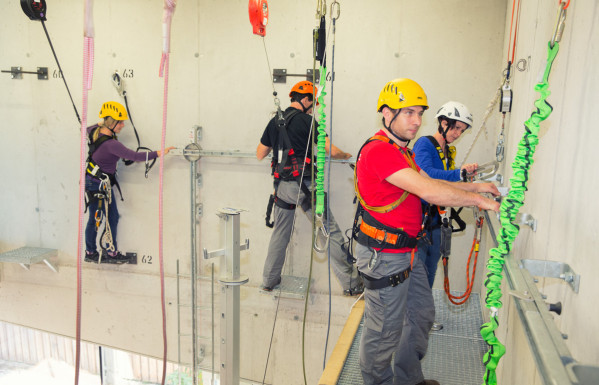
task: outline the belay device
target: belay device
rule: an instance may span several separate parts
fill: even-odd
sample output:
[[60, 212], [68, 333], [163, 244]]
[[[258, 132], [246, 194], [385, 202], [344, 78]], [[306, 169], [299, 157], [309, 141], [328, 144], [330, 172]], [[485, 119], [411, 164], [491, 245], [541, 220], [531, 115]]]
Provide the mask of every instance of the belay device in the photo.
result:
[[46, 9], [47, 9], [45, 0], [21, 0], [20, 4], [21, 4], [22, 9], [27, 16], [32, 20], [40, 20], [46, 21]]
[[253, 27], [253, 33], [264, 37], [266, 33], [266, 29], [265, 28], [268, 22], [268, 4], [266, 0], [249, 0], [249, 14], [250, 22]]

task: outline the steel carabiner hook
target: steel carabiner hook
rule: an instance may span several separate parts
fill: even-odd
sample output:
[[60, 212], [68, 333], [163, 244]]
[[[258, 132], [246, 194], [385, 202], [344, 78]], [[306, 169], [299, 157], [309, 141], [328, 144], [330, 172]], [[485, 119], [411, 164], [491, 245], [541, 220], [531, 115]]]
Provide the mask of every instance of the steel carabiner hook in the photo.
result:
[[556, 24], [553, 36], [550, 43], [550, 46], [552, 49], [555, 45], [555, 43], [559, 43], [561, 40], [563, 32], [565, 26], [566, 12], [566, 8], [569, 4], [569, 0], [567, 5], [563, 0], [560, 4], [560, 9], [558, 13]]
[[[316, 224], [314, 236], [314, 250], [320, 253], [324, 253], [327, 249], [329, 244], [330, 236], [324, 225], [324, 223], [322, 219], [322, 215], [316, 214]], [[321, 247], [318, 245], [319, 231], [325, 239], [324, 246]]]

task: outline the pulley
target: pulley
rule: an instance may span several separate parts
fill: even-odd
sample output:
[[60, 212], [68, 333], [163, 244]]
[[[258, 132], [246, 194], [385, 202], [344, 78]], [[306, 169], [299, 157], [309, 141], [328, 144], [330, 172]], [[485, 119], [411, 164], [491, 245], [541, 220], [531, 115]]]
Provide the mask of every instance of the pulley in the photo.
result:
[[22, 9], [27, 16], [32, 20], [41, 20], [46, 21], [46, 0], [22, 0], [20, 1]]
[[499, 109], [500, 112], [503, 113], [511, 112], [512, 102], [512, 96], [513, 96], [511, 88], [508, 82], [506, 82], [503, 86], [501, 90], [500, 108]]
[[249, 0], [249, 16], [250, 22], [253, 27], [253, 33], [260, 36], [264, 37], [266, 33], [266, 26], [268, 23], [268, 4], [266, 0]]

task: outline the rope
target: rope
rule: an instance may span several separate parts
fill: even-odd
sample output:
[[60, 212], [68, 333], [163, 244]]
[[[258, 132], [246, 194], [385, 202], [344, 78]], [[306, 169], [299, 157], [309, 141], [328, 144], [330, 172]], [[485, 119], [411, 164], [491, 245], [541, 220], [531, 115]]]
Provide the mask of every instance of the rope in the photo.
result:
[[[105, 193], [105, 197], [102, 201], [104, 206], [105, 227], [103, 233], [101, 237], [101, 247], [106, 250], [110, 252], [114, 252], [115, 250], [113, 238], [110, 225], [109, 216], [109, 207], [112, 200], [112, 191], [110, 181], [108, 178], [102, 180], [100, 184], [99, 189]], [[100, 225], [97, 222], [96, 226]], [[99, 205], [99, 211], [101, 209]], [[107, 245], [106, 247], [103, 245]]]
[[54, 57], [58, 67], [59, 68], [59, 72], [63, 80], [63, 82], [66, 88], [73, 107], [78, 121], [81, 125], [82, 122], [80, 118], [79, 114], [74, 102], [68, 86], [66, 82], [66, 78], [63, 73], [58, 59], [52, 43], [48, 32], [44, 22], [43, 15], [42, 13], [42, 19], [40, 20], [47, 38]]
[[[163, 344], [163, 361], [161, 385], [165, 384], [166, 377], [167, 355], [166, 305], [165, 300], [164, 267], [163, 232], [163, 189], [165, 143], [167, 119], [168, 95], [169, 62], [170, 48], [170, 37], [172, 17], [175, 9], [176, 4], [176, 0], [164, 0], [163, 25], [163, 51], [160, 64], [159, 76], [164, 78], [163, 101], [163, 114], [161, 138], [161, 145], [159, 167], [159, 256], [161, 297]], [[195, 356], [193, 360], [195, 366]]]
[[86, 154], [87, 134], [88, 89], [91, 89], [93, 74], [94, 49], [93, 30], [92, 5], [91, 0], [86, 0], [84, 8], [84, 21], [83, 72], [82, 113], [80, 142], [79, 205], [78, 241], [77, 250], [77, 284], [76, 307], [76, 334], [75, 373], [74, 384], [78, 385], [79, 381], [79, 373], [81, 350], [81, 314], [82, 280], [82, 271], [83, 229], [85, 205], [85, 180], [87, 152]]
[[[336, 22], [340, 15], [340, 4], [335, 0], [330, 7], [330, 16], [332, 21], [333, 39], [331, 61], [330, 109], [329, 130], [329, 154], [332, 154], [333, 132], [333, 100], [334, 70]], [[327, 331], [325, 339], [325, 344], [323, 358], [323, 371], [326, 366], [326, 362], [329, 338], [331, 321], [332, 305], [331, 269], [331, 252], [330, 245], [327, 249], [327, 257], [328, 299]], [[330, 228], [330, 191], [331, 162], [328, 162], [327, 167], [327, 189], [329, 193], [326, 197], [327, 199], [326, 205], [327, 209], [327, 228]], [[326, 41], [329, 41], [330, 25]], [[351, 275], [350, 278], [350, 290], [352, 286], [351, 283]], [[333, 13], [336, 8], [337, 14]]]
[[484, 385], [497, 385], [496, 369], [499, 360], [505, 353], [505, 346], [496, 338], [495, 331], [498, 326], [498, 310], [502, 307], [501, 294], [502, 271], [506, 256], [510, 253], [513, 243], [519, 232], [519, 226], [514, 224], [519, 209], [523, 205], [529, 177], [529, 170], [534, 161], [533, 157], [538, 141], [539, 124], [551, 114], [553, 108], [546, 100], [550, 94], [548, 80], [552, 65], [560, 46], [556, 40], [553, 47], [549, 43], [547, 63], [542, 80], [534, 88], [541, 96], [534, 102], [536, 109], [525, 123], [525, 130], [522, 138], [518, 145], [518, 150], [512, 166], [513, 175], [510, 179], [510, 189], [508, 195], [502, 202], [500, 209], [500, 222], [502, 227], [497, 236], [498, 247], [489, 250], [490, 257], [487, 264], [488, 273], [485, 285], [487, 293], [485, 298], [486, 306], [491, 310], [490, 321], [481, 326], [481, 335], [489, 346], [489, 350], [484, 357], [484, 363], [486, 367], [484, 378]]
[[505, 82], [505, 75], [504, 75], [493, 97], [489, 102], [485, 111], [482, 121], [475, 134], [469, 147], [464, 156], [462, 160], [459, 164], [463, 165], [470, 154], [473, 147], [483, 127], [485, 127], [487, 121], [493, 112], [495, 107], [501, 96], [501, 92], [502, 86]]
[[[443, 259], [444, 275], [444, 290], [450, 302], [455, 305], [460, 305], [465, 303], [469, 299], [474, 283], [479, 252], [479, 247], [482, 233], [483, 217], [479, 217], [477, 221], [473, 240], [466, 267], [466, 275], [467, 281], [466, 290], [463, 294], [459, 296], [451, 294], [448, 270], [448, 258], [444, 257]], [[471, 258], [474, 253], [474, 261], [472, 269], [472, 278], [470, 278], [470, 268]]]

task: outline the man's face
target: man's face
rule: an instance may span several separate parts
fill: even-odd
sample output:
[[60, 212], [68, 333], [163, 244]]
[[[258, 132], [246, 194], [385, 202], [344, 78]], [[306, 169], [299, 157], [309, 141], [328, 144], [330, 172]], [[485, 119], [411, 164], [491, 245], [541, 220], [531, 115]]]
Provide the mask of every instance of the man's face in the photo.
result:
[[[468, 125], [460, 121], [457, 121], [454, 127], [448, 130], [446, 134], [446, 142], [449, 144], [453, 143], [454, 141], [458, 139], [461, 135], [468, 127]], [[446, 121], [442, 119], [442, 124], [443, 130], [446, 130], [448, 125]]]
[[[422, 117], [425, 110], [423, 106], [412, 106], [403, 108], [400, 110], [398, 115], [391, 124], [391, 129], [398, 137], [410, 140], [415, 138], [422, 123]], [[389, 114], [388, 121], [392, 119], [395, 114], [392, 110], [388, 109]]]
[[306, 112], [306, 114], [312, 114], [313, 110], [313, 101], [309, 99], [312, 99], [312, 97], [310, 96], [306, 96], [301, 100], [301, 104], [307, 109]]

